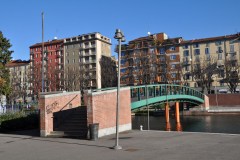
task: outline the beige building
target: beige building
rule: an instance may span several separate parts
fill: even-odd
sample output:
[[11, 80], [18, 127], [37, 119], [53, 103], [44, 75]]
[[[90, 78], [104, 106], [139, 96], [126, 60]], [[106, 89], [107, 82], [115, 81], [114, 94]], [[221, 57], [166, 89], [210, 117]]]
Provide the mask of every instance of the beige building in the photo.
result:
[[65, 78], [64, 76], [66, 90], [79, 90], [79, 84], [84, 88], [101, 88], [102, 84], [101, 83], [101, 67], [99, 62], [102, 55], [109, 57], [111, 57], [111, 40], [108, 38], [102, 35], [98, 32], [93, 32], [95, 33], [84, 34], [74, 37], [64, 39], [64, 54]]
[[10, 101], [15, 102], [24, 102], [31, 101], [30, 91], [29, 87], [30, 87], [29, 81], [30, 75], [30, 61], [14, 60], [12, 60], [5, 66], [9, 69], [10, 73], [10, 82], [13, 92], [9, 95]]
[[239, 42], [240, 34], [229, 35], [223, 36], [198, 39], [183, 41], [180, 44], [180, 55], [181, 59], [180, 59], [183, 69], [182, 68], [183, 76], [183, 81], [187, 82], [190, 87], [200, 87], [195, 78], [193, 73], [195, 68], [199, 65], [200, 66], [205, 66], [208, 64], [215, 64], [215, 71], [212, 77], [213, 81], [211, 86], [216, 86], [220, 89], [221, 88], [227, 87], [227, 84], [222, 81], [224, 78], [226, 73], [226, 69], [227, 61], [230, 61], [236, 63], [236, 65], [239, 65], [240, 55], [240, 46]]

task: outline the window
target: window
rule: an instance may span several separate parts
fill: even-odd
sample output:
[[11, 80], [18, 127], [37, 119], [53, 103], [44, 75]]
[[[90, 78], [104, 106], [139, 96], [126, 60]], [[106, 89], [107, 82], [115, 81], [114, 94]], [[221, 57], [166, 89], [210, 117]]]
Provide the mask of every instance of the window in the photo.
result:
[[73, 53], [73, 57], [75, 55], [74, 51]]
[[228, 44], [234, 44], [234, 40], [232, 40], [228, 42], [230, 43]]
[[209, 54], [209, 48], [205, 48], [205, 54]]
[[195, 56], [195, 62], [200, 62], [200, 57], [199, 56]]
[[150, 53], [154, 53], [154, 48], [150, 48]]
[[67, 64], [69, 64], [69, 60], [67, 60]]
[[208, 43], [206, 43], [206, 47], [209, 47], [211, 45]]
[[189, 55], [189, 50], [184, 50], [183, 53], [184, 57], [188, 57]]
[[165, 49], [164, 48], [160, 48], [160, 54], [165, 54]]
[[194, 45], [193, 43], [193, 48], [198, 48], [199, 46], [198, 42], [197, 44], [196, 42]]
[[176, 69], [176, 64], [171, 64], [171, 69]]
[[211, 60], [211, 58], [209, 54], [206, 55], [206, 60], [209, 61]]
[[200, 49], [194, 49], [194, 55], [200, 55]]
[[215, 44], [217, 46], [222, 44], [222, 42], [220, 41], [216, 41]]
[[218, 46], [217, 49], [217, 53], [222, 53], [223, 51], [221, 46]]
[[181, 47], [184, 49], [188, 49], [188, 45], [185, 45]]
[[73, 59], [73, 63], [75, 63], [75, 59]]
[[230, 51], [231, 53], [234, 52], [234, 45], [230, 45]]
[[176, 73], [172, 73], [171, 76], [172, 78], [176, 78]]
[[171, 51], [175, 51], [176, 50], [175, 46], [173, 46], [168, 49]]
[[218, 53], [218, 60], [222, 60], [222, 53]]
[[161, 61], [165, 61], [165, 57], [161, 56], [160, 59]]
[[176, 55], [171, 55], [170, 58], [171, 60], [175, 60], [176, 59]]

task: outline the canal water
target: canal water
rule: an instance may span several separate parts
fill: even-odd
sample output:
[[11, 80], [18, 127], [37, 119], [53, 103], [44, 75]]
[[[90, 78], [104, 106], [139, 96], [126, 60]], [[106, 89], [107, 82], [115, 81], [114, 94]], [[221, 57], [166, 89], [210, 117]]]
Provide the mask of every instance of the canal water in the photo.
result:
[[[177, 124], [176, 125], [174, 116], [170, 118], [170, 123], [166, 124], [164, 116], [150, 116], [149, 118], [150, 127], [149, 125], [150, 130], [172, 131], [199, 132], [220, 133], [240, 134], [240, 115], [235, 115], [231, 114], [229, 115], [222, 115], [200, 116], [181, 116], [180, 123], [181, 124]], [[140, 125], [142, 125], [144, 130], [148, 130], [148, 120], [147, 116], [132, 116], [132, 128], [135, 129], [140, 129]]]

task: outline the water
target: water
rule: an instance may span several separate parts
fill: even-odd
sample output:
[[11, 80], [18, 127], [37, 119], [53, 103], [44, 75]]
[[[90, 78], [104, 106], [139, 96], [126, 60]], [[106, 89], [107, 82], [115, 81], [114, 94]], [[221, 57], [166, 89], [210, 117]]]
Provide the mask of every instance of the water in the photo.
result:
[[[166, 124], [164, 116], [158, 117], [151, 116], [149, 117], [150, 121], [150, 130], [158, 130], [167, 131], [165, 130], [174, 131], [178, 131], [195, 132], [199, 132], [220, 133], [240, 134], [240, 115], [213, 115], [209, 116], [181, 116], [181, 120], [180, 118], [181, 123], [176, 125], [174, 117], [170, 117], [170, 123]], [[132, 116], [132, 125], [133, 129], [139, 129], [141, 124], [142, 126], [143, 124], [143, 129], [147, 131], [147, 116]]]

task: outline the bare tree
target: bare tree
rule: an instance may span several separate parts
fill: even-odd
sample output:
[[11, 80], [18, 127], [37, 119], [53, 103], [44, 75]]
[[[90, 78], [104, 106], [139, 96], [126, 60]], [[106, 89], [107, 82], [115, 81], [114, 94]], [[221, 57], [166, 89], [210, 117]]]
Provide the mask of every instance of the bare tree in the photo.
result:
[[112, 57], [102, 56], [99, 63], [100, 63], [101, 69], [101, 80], [102, 88], [111, 87], [116, 87], [117, 85], [117, 70], [116, 61], [111, 58]]
[[206, 88], [209, 94], [211, 92], [211, 88], [213, 80], [213, 77], [212, 77], [216, 72], [217, 65], [216, 61], [212, 58], [211, 57], [207, 59], [201, 59], [198, 57], [196, 57], [194, 67], [192, 71], [192, 75], [197, 83], [199, 87], [201, 87], [202, 92], [204, 92], [205, 88]]
[[66, 69], [65, 70], [64, 86], [64, 89], [67, 91], [76, 91], [80, 89], [79, 87], [80, 75], [79, 70], [72, 68], [68, 68]]
[[230, 57], [229, 59], [225, 60], [225, 76], [223, 80], [223, 82], [227, 83], [228, 86], [231, 92], [231, 93], [235, 93], [236, 91], [236, 89], [239, 83], [239, 71], [240, 73], [239, 69], [240, 69], [239, 63], [238, 63], [236, 58], [234, 57]]

